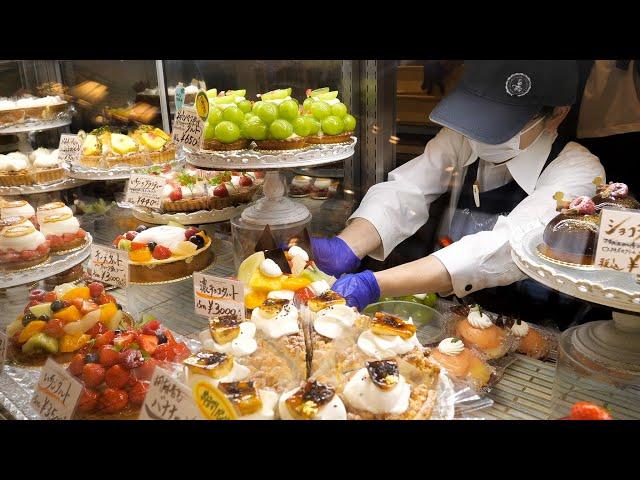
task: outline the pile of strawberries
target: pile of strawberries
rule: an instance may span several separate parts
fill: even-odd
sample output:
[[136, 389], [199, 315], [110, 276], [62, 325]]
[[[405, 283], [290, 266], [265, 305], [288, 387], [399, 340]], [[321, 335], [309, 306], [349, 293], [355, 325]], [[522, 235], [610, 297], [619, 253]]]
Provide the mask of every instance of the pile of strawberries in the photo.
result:
[[81, 380], [84, 386], [78, 405], [78, 411], [82, 413], [97, 413], [114, 414], [136, 409], [143, 403], [154, 368], [163, 362], [181, 362], [190, 355], [190, 351], [184, 342], [177, 342], [171, 332], [154, 319], [137, 330], [109, 331], [100, 321], [88, 333], [95, 339], [74, 356], [68, 368], [69, 372]]

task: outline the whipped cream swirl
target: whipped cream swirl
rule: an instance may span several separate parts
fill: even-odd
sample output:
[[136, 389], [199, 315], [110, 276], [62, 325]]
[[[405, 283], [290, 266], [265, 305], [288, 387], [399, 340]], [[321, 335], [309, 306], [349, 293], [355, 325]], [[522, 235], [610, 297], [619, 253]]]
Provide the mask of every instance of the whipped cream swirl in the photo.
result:
[[211, 336], [209, 329], [200, 332], [199, 337], [204, 349], [233, 355], [235, 357], [239, 357], [249, 355], [257, 350], [257, 343], [255, 339], [256, 325], [250, 322], [243, 322], [239, 325], [240, 331], [238, 336], [231, 341], [225, 344], [218, 344]]
[[519, 321], [521, 323], [515, 322], [511, 328], [511, 332], [518, 337], [525, 337], [528, 333], [530, 328], [527, 322], [523, 321]]
[[374, 384], [366, 368], [362, 368], [356, 372], [354, 376], [347, 382], [343, 393], [347, 404], [356, 409], [363, 410], [376, 414], [403, 414], [408, 408], [411, 389], [402, 375], [399, 375], [398, 383], [394, 387], [389, 390], [383, 390]]
[[291, 303], [287, 303], [282, 310], [273, 317], [265, 316], [260, 307], [254, 309], [252, 312], [251, 320], [262, 333], [273, 339], [299, 332], [298, 321], [298, 309]]
[[468, 315], [467, 319], [470, 325], [475, 328], [481, 329], [485, 329], [491, 327], [493, 323], [488, 315], [481, 311], [472, 309]]
[[441, 353], [452, 356], [456, 356], [462, 353], [465, 347], [463, 342], [459, 339], [451, 337], [450, 338], [446, 338], [439, 343], [438, 349]]
[[313, 323], [315, 329], [319, 334], [332, 339], [343, 338], [353, 326], [358, 316], [354, 309], [345, 305], [338, 304], [326, 308], [317, 312]]

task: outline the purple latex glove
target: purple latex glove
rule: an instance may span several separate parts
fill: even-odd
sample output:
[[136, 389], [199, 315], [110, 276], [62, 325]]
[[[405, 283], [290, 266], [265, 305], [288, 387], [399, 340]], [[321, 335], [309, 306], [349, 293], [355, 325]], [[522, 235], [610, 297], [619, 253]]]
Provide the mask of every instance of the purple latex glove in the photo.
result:
[[344, 273], [349, 273], [355, 271], [359, 266], [361, 261], [344, 241], [338, 237], [330, 238], [313, 238], [312, 241], [313, 254], [316, 265], [324, 272], [330, 275], [337, 277]]
[[347, 274], [338, 279], [333, 285], [331, 289], [341, 295], [346, 299], [349, 306], [356, 307], [361, 310], [368, 305], [378, 300], [380, 296], [380, 289], [376, 278], [371, 270], [367, 270], [354, 274]]

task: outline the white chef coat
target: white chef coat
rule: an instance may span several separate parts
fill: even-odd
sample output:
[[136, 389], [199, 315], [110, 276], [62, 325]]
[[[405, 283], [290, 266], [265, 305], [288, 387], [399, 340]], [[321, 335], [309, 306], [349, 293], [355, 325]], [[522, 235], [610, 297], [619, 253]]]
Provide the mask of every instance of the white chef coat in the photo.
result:
[[[597, 157], [576, 142], [569, 142], [555, 159], [541, 173], [557, 134], [544, 132], [531, 146], [516, 157], [500, 165], [494, 165], [481, 161], [478, 169], [479, 191], [489, 191], [515, 180], [528, 196], [506, 216], [500, 216], [493, 229], [469, 235], [446, 247], [433, 253], [446, 267], [451, 276], [453, 287], [453, 293], [461, 297], [480, 289], [511, 284], [525, 277], [512, 260], [508, 241], [515, 226], [523, 228], [536, 220], [546, 223], [557, 214], [554, 192], [563, 191], [566, 198], [595, 194], [594, 178], [598, 176], [604, 178], [605, 172]], [[413, 234], [428, 220], [430, 204], [442, 194], [452, 189], [452, 205], [457, 205], [467, 167], [478, 159], [466, 137], [448, 128], [443, 128], [426, 146], [423, 154], [390, 172], [388, 181], [375, 185], [369, 189], [360, 206], [349, 218], [349, 222], [356, 218], [365, 218], [375, 226], [382, 240], [382, 246], [369, 255], [375, 259], [382, 260], [401, 242]], [[448, 226], [455, 211], [450, 209], [445, 218]]]

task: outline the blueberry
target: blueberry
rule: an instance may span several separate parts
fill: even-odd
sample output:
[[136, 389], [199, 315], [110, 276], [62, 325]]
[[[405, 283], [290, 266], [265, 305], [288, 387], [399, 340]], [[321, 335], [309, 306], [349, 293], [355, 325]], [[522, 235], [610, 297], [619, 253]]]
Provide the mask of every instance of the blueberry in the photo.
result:
[[59, 300], [56, 300], [52, 302], [50, 307], [52, 312], [56, 312], [65, 308], [64, 305], [63, 301]]
[[44, 314], [38, 317], [38, 320], [47, 321], [51, 320], [50, 319], [49, 316], [48, 316]]
[[29, 313], [24, 314], [22, 321], [22, 325], [25, 326], [30, 322], [36, 319], [35, 314], [34, 316], [31, 312], [27, 312]]
[[123, 308], [121, 304], [117, 303], [116, 304], [118, 310], [122, 310]]
[[196, 235], [192, 235], [189, 239], [190, 242], [196, 245], [198, 249], [199, 249], [203, 248], [205, 244], [205, 240], [200, 236]]
[[156, 336], [159, 344], [163, 344], [168, 342], [168, 340], [165, 334], [161, 332], [157, 333], [156, 332]]
[[140, 225], [134, 230], [139, 233], [140, 233], [148, 228], [144, 225]]
[[155, 242], [149, 242], [147, 245], [148, 248], [152, 253], [153, 251], [157, 245]]
[[88, 353], [84, 358], [84, 362], [85, 364], [92, 363], [99, 363], [99, 357], [97, 353], [95, 353], [91, 352], [93, 353]]

